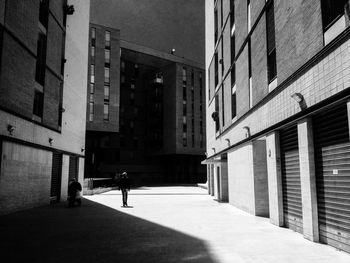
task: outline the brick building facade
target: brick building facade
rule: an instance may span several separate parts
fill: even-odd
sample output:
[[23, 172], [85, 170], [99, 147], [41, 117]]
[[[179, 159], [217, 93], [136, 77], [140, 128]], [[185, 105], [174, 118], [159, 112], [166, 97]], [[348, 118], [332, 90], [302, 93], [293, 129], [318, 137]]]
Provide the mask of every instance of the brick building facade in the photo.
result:
[[[190, 183], [197, 182], [206, 175], [200, 163], [205, 151], [205, 112], [204, 71], [199, 63], [180, 58], [174, 55], [124, 41], [119, 39], [120, 31], [94, 24], [90, 24], [90, 34], [89, 91], [94, 84], [94, 93], [89, 96], [90, 101], [87, 106], [87, 113], [86, 170], [85, 177], [113, 178], [116, 173], [127, 171], [135, 184], [175, 182]], [[98, 108], [98, 99], [104, 95], [104, 103], [106, 108], [106, 85], [109, 89], [109, 98], [113, 95], [117, 101], [116, 117], [105, 118], [112, 110], [111, 104], [104, 113], [102, 107]], [[110, 34], [111, 44], [109, 57], [111, 70], [106, 72], [106, 52], [98, 52], [99, 45], [105, 49], [106, 34]]]
[[0, 143], [1, 167], [0, 182], [0, 214], [7, 213], [21, 209], [66, 199], [68, 180], [72, 177], [82, 180], [84, 167], [85, 115], [87, 70], [85, 66], [87, 62], [87, 48], [89, 12], [89, 1], [64, 0], [52, 1], [45, 0], [25, 1], [14, 0], [10, 1], [0, 0]]
[[350, 227], [349, 201], [350, 192], [348, 184], [350, 178], [349, 134], [350, 59], [349, 1], [332, 1], [322, 0], [292, 1], [206, 0], [206, 42], [207, 96], [207, 157], [206, 162], [210, 194], [252, 214], [269, 217], [272, 223], [292, 229], [303, 234], [305, 238], [334, 246], [342, 250], [350, 251], [349, 235]]

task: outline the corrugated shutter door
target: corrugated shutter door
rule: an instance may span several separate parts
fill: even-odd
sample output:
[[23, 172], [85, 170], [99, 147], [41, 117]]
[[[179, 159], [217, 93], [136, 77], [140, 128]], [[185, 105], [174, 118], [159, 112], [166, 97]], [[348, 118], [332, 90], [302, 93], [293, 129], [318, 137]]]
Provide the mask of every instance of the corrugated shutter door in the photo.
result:
[[288, 228], [300, 233], [303, 233], [302, 208], [300, 173], [299, 159], [298, 138], [297, 127], [296, 125], [280, 131], [281, 158], [282, 178], [283, 201], [284, 221], [284, 225]]
[[59, 201], [60, 197], [61, 183], [62, 161], [62, 154], [57, 153], [53, 153], [52, 166], [51, 185], [50, 198], [51, 202]]
[[350, 252], [350, 148], [347, 109], [346, 105], [343, 105], [321, 114], [314, 117], [313, 125], [314, 129], [315, 158], [316, 162], [316, 171], [317, 193], [320, 241], [345, 251]]

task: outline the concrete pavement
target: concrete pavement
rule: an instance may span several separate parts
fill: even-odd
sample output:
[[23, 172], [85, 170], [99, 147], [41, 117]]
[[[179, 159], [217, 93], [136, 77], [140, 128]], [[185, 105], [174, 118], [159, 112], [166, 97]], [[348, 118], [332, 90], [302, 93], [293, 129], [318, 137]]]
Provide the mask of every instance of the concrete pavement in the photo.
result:
[[2, 257], [10, 258], [6, 262], [199, 262], [228, 263], [251, 262], [287, 262], [350, 263], [350, 255], [325, 245], [314, 243], [304, 239], [301, 235], [290, 230], [274, 226], [265, 218], [254, 217], [225, 203], [218, 203], [206, 194], [206, 190], [196, 187], [145, 187], [130, 191], [129, 208], [122, 208], [120, 191], [111, 191], [103, 194], [85, 197], [83, 207], [70, 209], [63, 204], [32, 209], [0, 217], [0, 249]]

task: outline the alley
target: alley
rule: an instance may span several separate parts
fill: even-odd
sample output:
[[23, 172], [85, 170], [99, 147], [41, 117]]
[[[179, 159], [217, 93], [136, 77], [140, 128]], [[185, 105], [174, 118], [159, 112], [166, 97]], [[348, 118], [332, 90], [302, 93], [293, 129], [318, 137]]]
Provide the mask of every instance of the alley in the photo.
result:
[[174, 262], [211, 262], [215, 263], [234, 262], [316, 262], [320, 263], [337, 262], [350, 262], [350, 255], [336, 250], [331, 247], [306, 241], [301, 235], [290, 230], [273, 226], [268, 219], [255, 217], [239, 210], [226, 203], [217, 203], [200, 187], [145, 187], [132, 190], [129, 197], [129, 208], [123, 208], [121, 204], [121, 196], [119, 191], [111, 191], [100, 195], [86, 196], [82, 207], [69, 209], [65, 203], [27, 210], [0, 217], [0, 248], [3, 258], [7, 258], [6, 262]]

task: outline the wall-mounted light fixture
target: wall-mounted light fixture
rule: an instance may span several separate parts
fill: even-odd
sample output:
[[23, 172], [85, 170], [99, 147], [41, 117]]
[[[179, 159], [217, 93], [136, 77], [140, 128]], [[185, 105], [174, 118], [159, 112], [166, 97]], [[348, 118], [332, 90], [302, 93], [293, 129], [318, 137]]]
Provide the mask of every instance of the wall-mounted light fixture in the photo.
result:
[[222, 57], [219, 61], [220, 64], [223, 64], [223, 60]]
[[83, 148], [81, 148], [81, 152], [84, 152], [86, 150]]
[[228, 138], [224, 139], [227, 141], [228, 145], [229, 147], [230, 145], [230, 139]]
[[12, 125], [9, 124], [7, 127], [7, 131], [8, 131], [10, 135], [13, 135], [13, 133], [16, 127]]
[[71, 15], [75, 12], [74, 5], [66, 5], [65, 8], [65, 12], [67, 15]]
[[304, 98], [303, 98], [302, 94], [298, 93], [295, 93], [291, 95], [291, 99], [292, 97], [296, 102], [300, 104], [302, 101], [303, 103]]
[[54, 139], [53, 138], [49, 138], [48, 141], [50, 145], [51, 146], [52, 146]]
[[250, 128], [248, 126], [244, 126], [243, 129], [245, 132], [245, 136], [246, 138], [250, 137]]
[[215, 122], [219, 120], [219, 113], [216, 111], [214, 111], [211, 116], [212, 118]]
[[216, 153], [216, 149], [213, 147], [212, 149], [214, 153]]
[[176, 51], [175, 48], [173, 48], [169, 51], [171, 52], [169, 53], [173, 55], [175, 52]]
[[60, 106], [60, 110], [59, 108], [60, 112], [64, 113], [65, 112], [65, 108], [61, 107]]

